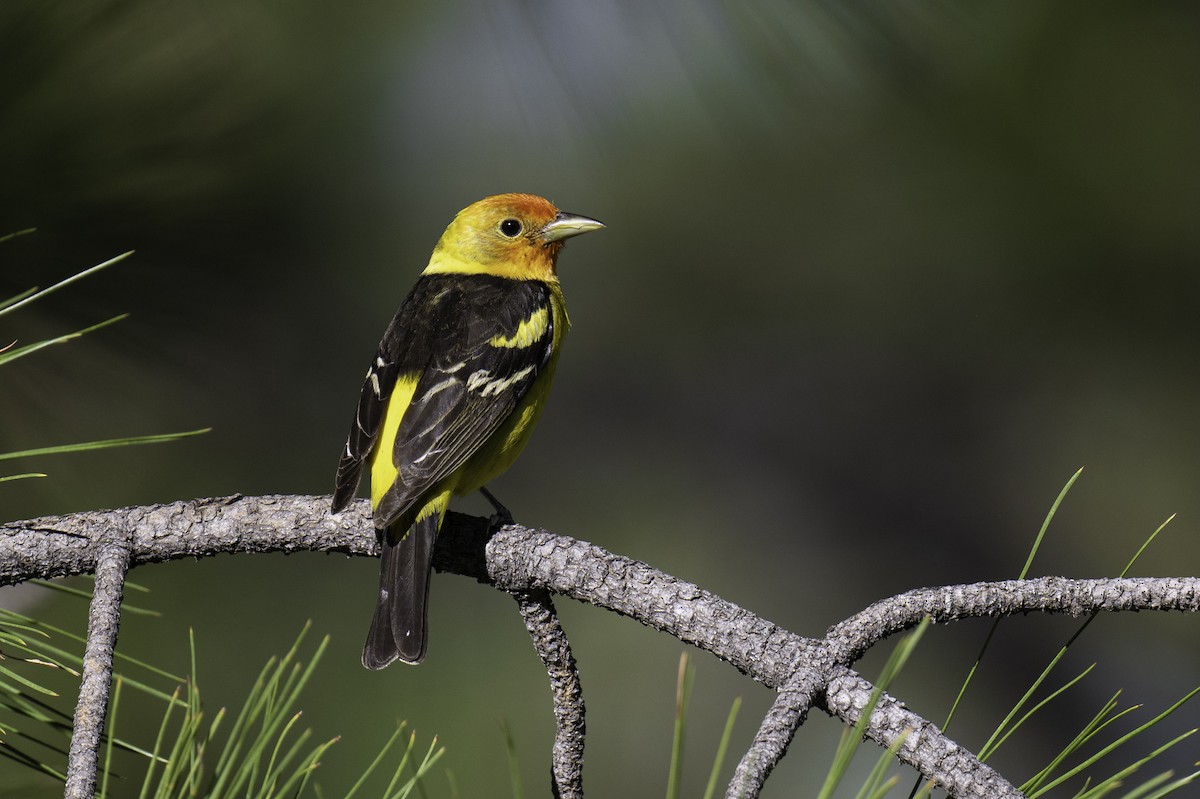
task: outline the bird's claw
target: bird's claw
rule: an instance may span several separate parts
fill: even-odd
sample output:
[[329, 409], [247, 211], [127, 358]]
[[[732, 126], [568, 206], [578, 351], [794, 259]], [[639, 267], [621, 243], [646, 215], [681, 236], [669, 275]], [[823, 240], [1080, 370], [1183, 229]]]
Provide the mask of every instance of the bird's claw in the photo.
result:
[[494, 529], [514, 524], [514, 519], [510, 511], [491, 494], [485, 487], [480, 487], [480, 492], [488, 501], [492, 505], [495, 512], [489, 518], [489, 528]]

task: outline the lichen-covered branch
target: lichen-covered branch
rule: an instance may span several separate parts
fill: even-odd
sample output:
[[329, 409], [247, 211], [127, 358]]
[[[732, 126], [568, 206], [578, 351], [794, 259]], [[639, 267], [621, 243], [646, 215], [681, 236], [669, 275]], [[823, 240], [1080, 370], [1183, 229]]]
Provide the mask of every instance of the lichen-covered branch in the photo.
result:
[[547, 670], [550, 680], [556, 724], [556, 735], [552, 750], [551, 774], [553, 795], [559, 799], [583, 799], [582, 774], [585, 729], [585, 712], [582, 689], [577, 667], [566, 634], [561, 625], [549, 594], [543, 590], [516, 595], [522, 617], [538, 654]]
[[125, 576], [128, 568], [128, 550], [119, 540], [104, 545], [98, 554], [93, 593], [90, 606], [80, 690], [74, 717], [72, 737], [69, 752], [64, 799], [91, 799], [95, 790], [99, 750], [110, 693], [113, 659], [118, 634]]
[[815, 660], [804, 668], [798, 669], [791, 679], [782, 687], [757, 732], [754, 741], [738, 763], [726, 793], [727, 799], [758, 796], [770, 774], [785, 754], [798, 729], [804, 722], [810, 708], [815, 705], [828, 684], [828, 662]]
[[[853, 724], [874, 688], [847, 667], [872, 645], [892, 633], [916, 625], [926, 614], [938, 621], [1036, 611], [1078, 614], [1123, 610], [1197, 610], [1200, 605], [1200, 580], [1193, 578], [1144, 578], [1077, 580], [1056, 577], [917, 590], [878, 603], [833, 628], [825, 639], [804, 638], [696, 586], [580, 540], [513, 525], [492, 533], [486, 520], [450, 513], [435, 550], [434, 567], [470, 577], [525, 598], [521, 608], [536, 642], [549, 619], [536, 597], [552, 592], [619, 613], [705, 650], [780, 694], [730, 785], [730, 795], [754, 797], [812, 706], [820, 707], [840, 719]], [[335, 551], [359, 555], [378, 554], [367, 501], [360, 501], [337, 517], [329, 515], [327, 496], [236, 496], [52, 517], [0, 525], [0, 585], [33, 578], [96, 572], [117, 543], [126, 548], [129, 566], [220, 553], [283, 551]], [[865, 734], [885, 747], [899, 743], [898, 756], [956, 797], [1017, 797], [1021, 794], [998, 774], [885, 693], [870, 716]], [[565, 662], [570, 650], [536, 643], [543, 662]], [[581, 768], [582, 706], [580, 699], [577, 741], [568, 748]], [[578, 678], [572, 667], [564, 692], [578, 691]], [[577, 777], [564, 778], [563, 784], [578, 784]], [[565, 700], [556, 712], [575, 702]]]
[[[909, 710], [898, 700], [883, 692], [874, 707], [865, 736], [885, 748], [897, 747], [896, 756], [945, 790], [949, 796], [961, 799], [1022, 799], [1024, 795], [991, 767], [979, 761], [975, 755], [945, 736], [937, 726]], [[831, 715], [851, 725], [856, 723], [875, 689], [874, 685], [849, 669], [839, 666], [834, 669], [834, 675], [824, 691], [823, 706]]]
[[1200, 609], [1200, 578], [1174, 578], [1073, 579], [1062, 577], [1037, 578], [919, 589], [878, 601], [854, 616], [830, 628], [826, 637], [839, 663], [850, 665], [875, 644], [894, 633], [915, 627], [926, 616], [939, 623], [968, 618], [1008, 616], [1028, 612], [1062, 613], [1077, 617], [1101, 611], [1169, 610], [1195, 612]]

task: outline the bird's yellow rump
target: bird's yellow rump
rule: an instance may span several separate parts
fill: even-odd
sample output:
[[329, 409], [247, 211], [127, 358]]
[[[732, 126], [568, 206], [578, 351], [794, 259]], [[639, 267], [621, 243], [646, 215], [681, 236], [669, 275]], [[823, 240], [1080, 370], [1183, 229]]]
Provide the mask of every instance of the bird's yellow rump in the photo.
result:
[[363, 665], [378, 670], [397, 659], [418, 664], [426, 654], [426, 604], [433, 546], [451, 497], [479, 489], [510, 466], [525, 445], [544, 404], [569, 322], [556, 272], [557, 257], [567, 238], [604, 227], [595, 219], [562, 212], [545, 199], [527, 194], [501, 194], [476, 202], [460, 212], [443, 233], [423, 273], [391, 321], [369, 367], [337, 474], [332, 511], [341, 512], [356, 494], [362, 471], [370, 464], [372, 513], [382, 546], [379, 599], [363, 653]]

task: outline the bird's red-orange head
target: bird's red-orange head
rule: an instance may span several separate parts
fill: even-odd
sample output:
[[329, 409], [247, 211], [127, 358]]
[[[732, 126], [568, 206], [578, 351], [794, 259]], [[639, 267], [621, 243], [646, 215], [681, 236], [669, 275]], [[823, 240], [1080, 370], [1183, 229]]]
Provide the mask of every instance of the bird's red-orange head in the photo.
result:
[[425, 273], [453, 272], [484, 273], [516, 279], [557, 280], [555, 269], [557, 256], [566, 238], [605, 227], [592, 218], [562, 212], [546, 199], [534, 195], [513, 193], [492, 196], [476, 202], [459, 212], [447, 228], [435, 248]]

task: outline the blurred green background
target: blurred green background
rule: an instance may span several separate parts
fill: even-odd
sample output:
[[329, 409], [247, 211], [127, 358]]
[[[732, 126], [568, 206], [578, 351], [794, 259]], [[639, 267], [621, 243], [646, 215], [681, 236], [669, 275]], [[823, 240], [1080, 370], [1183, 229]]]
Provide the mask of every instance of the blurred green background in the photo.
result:
[[[808, 1], [323, 3], [238, 1], [83, 3], [9, 0], [0, 6], [0, 232], [40, 228], [0, 247], [0, 297], [53, 281], [131, 248], [134, 258], [3, 323], [2, 342], [67, 332], [127, 310], [130, 320], [3, 369], [0, 450], [213, 426], [210, 435], [173, 444], [16, 463], [51, 477], [0, 485], [3, 519], [231, 493], [327, 493], [368, 357], [452, 214], [486, 194], [526, 190], [608, 223], [606, 232], [570, 243], [559, 267], [574, 325], [549, 409], [521, 462], [492, 486], [521, 522], [589, 540], [692, 581], [809, 636], [877, 599], [911, 587], [1014, 576], [1059, 487], [1084, 465], [1034, 573], [1115, 575], [1144, 537], [1172, 512], [1181, 515], [1137, 567], [1137, 574], [1194, 574], [1200, 554], [1200, 378], [1195, 361], [1200, 322], [1200, 5], [904, 2], [874, 5]], [[184, 672], [187, 627], [195, 628], [207, 701], [235, 704], [269, 654], [285, 651], [306, 618], [334, 638], [304, 720], [342, 741], [319, 772], [328, 797], [344, 789], [401, 717], [443, 742], [462, 797], [509, 796], [500, 717], [514, 730], [527, 795], [544, 796], [552, 725], [549, 689], [509, 598], [459, 577], [435, 577], [427, 664], [367, 674], [357, 663], [378, 580], [374, 561], [336, 556], [224, 557], [137, 570], [162, 618], [128, 620], [120, 647]], [[595, 796], [660, 796], [666, 781], [678, 643], [611, 614], [559, 601], [581, 668], [589, 712], [586, 784]], [[1200, 641], [1194, 618], [1146, 616], [1100, 620], [1072, 661], [1104, 665], [1064, 706], [1088, 714], [1115, 689], [1159, 709], [1193, 686]], [[975, 747], [1076, 623], [1032, 618], [1009, 622], [996, 646], [1008, 661], [986, 671], [956, 732]], [[700, 653], [684, 795], [699, 794], [728, 703], [746, 697], [732, 750], [739, 757], [773, 695]], [[987, 625], [935, 629], [896, 693], [926, 717], [940, 721]], [[768, 786], [767, 796], [810, 796], [836, 742], [837, 725], [815, 713]], [[1050, 723], [997, 761], [1023, 779], [1069, 732]], [[0, 784], [29, 796], [54, 796], [54, 788], [0, 761]], [[35, 610], [82, 630], [83, 605], [54, 598]], [[450, 795], [439, 773], [430, 795]], [[473, 497], [457, 507], [485, 513]]]

